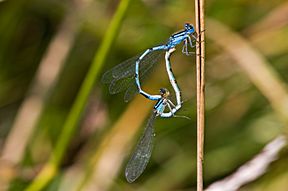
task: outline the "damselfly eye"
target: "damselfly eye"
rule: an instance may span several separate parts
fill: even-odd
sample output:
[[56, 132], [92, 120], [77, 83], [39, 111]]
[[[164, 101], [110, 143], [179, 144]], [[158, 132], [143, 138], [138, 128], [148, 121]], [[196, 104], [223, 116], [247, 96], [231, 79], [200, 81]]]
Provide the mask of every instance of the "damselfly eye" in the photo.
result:
[[185, 29], [188, 30], [193, 28], [193, 26], [191, 24], [187, 23], [185, 25]]
[[166, 96], [170, 94], [168, 90], [165, 88], [160, 88], [160, 91], [161, 95]]
[[166, 93], [167, 90], [164, 88], [160, 88], [160, 92], [162, 95]]

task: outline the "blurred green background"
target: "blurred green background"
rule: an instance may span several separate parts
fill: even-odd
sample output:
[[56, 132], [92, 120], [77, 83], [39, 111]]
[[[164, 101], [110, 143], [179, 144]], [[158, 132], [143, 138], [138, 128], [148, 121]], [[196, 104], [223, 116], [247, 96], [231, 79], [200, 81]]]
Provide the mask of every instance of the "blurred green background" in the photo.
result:
[[[129, 0], [118, 1], [82, 0], [66, 1], [46, 0], [0, 0], [0, 146], [1, 150], [0, 171], [0, 190], [45, 190], [49, 191], [60, 190], [116, 190], [158, 190], [188, 191], [196, 189], [196, 95], [195, 58], [181, 54], [182, 46], [178, 47], [172, 58], [172, 66], [183, 95], [184, 103], [179, 115], [189, 116], [191, 120], [178, 118], [158, 119], [155, 124], [156, 133], [154, 150], [149, 164], [141, 177], [133, 184], [127, 183], [124, 176], [125, 165], [152, 108], [153, 103], [138, 95], [132, 101], [125, 103], [123, 99], [124, 94], [109, 95], [109, 87], [100, 82], [103, 72], [150, 47], [166, 42], [171, 34], [183, 28], [184, 23], [188, 22], [194, 24], [194, 1], [150, 0], [135, 1]], [[205, 187], [235, 172], [237, 168], [258, 154], [264, 146], [276, 137], [287, 132], [288, 116], [288, 97], [286, 85], [288, 81], [288, 2], [283, 0], [271, 1], [219, 0], [206, 2], [206, 112], [204, 182]], [[264, 174], [251, 183], [243, 185], [240, 190], [286, 191], [288, 187], [288, 153], [285, 147]], [[145, 91], [157, 93], [160, 87], [166, 87], [171, 90], [162, 60], [152, 71], [145, 82]]]

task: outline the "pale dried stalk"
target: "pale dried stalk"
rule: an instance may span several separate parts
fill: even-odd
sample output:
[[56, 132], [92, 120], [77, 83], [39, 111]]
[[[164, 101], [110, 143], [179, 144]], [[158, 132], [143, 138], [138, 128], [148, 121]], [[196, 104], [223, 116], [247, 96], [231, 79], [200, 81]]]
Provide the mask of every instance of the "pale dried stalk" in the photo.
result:
[[210, 185], [206, 190], [207, 191], [236, 191], [242, 186], [254, 180], [255, 180], [266, 172], [266, 170], [270, 164], [278, 158], [278, 154], [287, 143], [285, 136], [281, 135], [280, 135], [273, 140], [265, 146], [263, 150], [249, 161], [247, 162], [243, 165], [234, 173], [226, 177], [222, 180], [220, 180]]
[[[214, 28], [213, 32], [207, 31], [208, 37], [225, 50], [230, 56], [234, 58], [236, 62], [241, 68], [245, 74], [249, 77], [251, 81], [267, 99], [271, 104], [276, 113], [282, 119], [284, 123], [288, 124], [288, 94], [287, 87], [280, 78], [277, 72], [271, 67], [269, 62], [255, 49], [251, 45], [249, 42], [223, 24], [215, 20], [209, 19], [207, 21], [208, 28]], [[212, 191], [220, 190], [223, 191], [227, 190], [231, 191], [236, 190], [240, 187], [256, 179], [260, 176], [265, 173], [265, 170], [270, 163], [275, 160], [275, 158], [280, 150], [287, 144], [287, 140], [282, 136], [280, 136], [271, 143], [275, 146], [267, 145], [261, 153], [254, 157], [254, 159], [248, 162], [241, 167], [236, 172], [224, 179], [211, 185], [207, 190]], [[286, 127], [286, 133], [288, 130]]]
[[15, 164], [19, 163], [22, 159], [26, 147], [29, 139], [35, 127], [39, 117], [43, 109], [43, 105], [45, 102], [46, 96], [49, 91], [57, 79], [65, 60], [67, 54], [71, 47], [75, 32], [75, 27], [72, 21], [71, 23], [71, 18], [67, 17], [51, 44], [46, 55], [43, 59], [37, 72], [34, 80], [34, 84], [32, 85], [28, 95], [24, 101], [17, 115], [11, 131], [3, 148], [2, 155], [2, 159]]
[[205, 52], [205, 44], [204, 40], [205, 32], [204, 34], [205, 29], [204, 16], [204, 0], [195, 0], [195, 19], [196, 31], [198, 35], [197, 42], [198, 40], [198, 45], [196, 49], [196, 69], [197, 75], [196, 73], [197, 79], [197, 191], [203, 191], [203, 170], [204, 148], [204, 137], [205, 115], [205, 82], [204, 74]]
[[[43, 110], [47, 94], [51, 89], [57, 80], [65, 59], [73, 43], [73, 40], [76, 33], [76, 25], [72, 22], [71, 17], [66, 17], [59, 31], [49, 46], [48, 51], [41, 62], [28, 94], [21, 106], [17, 114], [15, 121], [3, 147], [0, 164], [0, 171], [3, 171], [2, 166], [9, 165], [12, 171], [16, 165], [20, 163], [23, 157], [30, 138], [37, 124], [39, 118]], [[3, 189], [9, 189], [9, 182], [17, 174], [14, 174], [5, 181], [0, 183]]]
[[288, 123], [288, 94], [287, 87], [280, 78], [277, 72], [271, 67], [270, 63], [255, 49], [250, 45], [248, 41], [243, 38], [239, 35], [229, 29], [228, 27], [217, 21], [212, 19], [208, 19], [207, 24], [208, 28], [215, 29], [211, 32], [207, 30], [208, 37], [213, 40], [216, 44], [224, 49], [231, 57], [235, 59], [236, 63], [241, 67], [244, 72], [267, 99], [280, 118], [285, 122], [283, 123]]

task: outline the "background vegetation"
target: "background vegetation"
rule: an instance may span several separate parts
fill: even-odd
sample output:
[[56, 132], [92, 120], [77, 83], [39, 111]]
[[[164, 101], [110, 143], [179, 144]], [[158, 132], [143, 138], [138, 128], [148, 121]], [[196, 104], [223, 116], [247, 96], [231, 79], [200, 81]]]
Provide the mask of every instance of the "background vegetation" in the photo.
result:
[[[177, 118], [157, 120], [155, 146], [151, 160], [146, 170], [136, 183], [128, 184], [124, 177], [124, 168], [132, 148], [137, 141], [136, 135], [142, 130], [154, 104], [137, 95], [129, 104], [123, 101], [123, 94], [110, 95], [107, 86], [101, 84], [100, 79], [103, 72], [150, 47], [165, 42], [172, 33], [183, 28], [185, 22], [194, 23], [194, 1], [148, 0], [139, 1], [125, 0], [120, 1], [112, 0], [103, 1], [79, 0], [70, 1], [42, 0], [1, 0], [0, 5], [0, 145], [1, 150], [0, 171], [0, 190], [86, 190], [195, 190], [196, 182], [196, 111], [195, 58], [182, 55], [180, 45], [172, 59], [174, 71], [185, 101], [181, 114], [189, 116], [191, 120]], [[237, 168], [258, 154], [264, 146], [276, 137], [287, 133], [288, 115], [288, 97], [286, 85], [288, 81], [288, 2], [283, 0], [273, 1], [218, 0], [206, 2], [207, 25], [206, 32], [206, 126], [204, 175], [205, 187], [235, 172]], [[266, 190], [281, 191], [287, 190], [288, 181], [287, 149], [284, 148], [263, 176], [252, 182], [242, 186], [241, 190]], [[145, 90], [157, 93], [160, 87], [168, 87], [171, 91], [163, 64], [159, 63], [154, 69], [145, 82]]]

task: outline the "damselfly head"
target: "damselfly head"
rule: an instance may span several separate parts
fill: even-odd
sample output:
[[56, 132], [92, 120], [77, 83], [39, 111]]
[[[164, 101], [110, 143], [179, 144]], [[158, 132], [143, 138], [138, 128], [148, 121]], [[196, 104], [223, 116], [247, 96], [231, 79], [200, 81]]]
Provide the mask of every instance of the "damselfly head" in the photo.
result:
[[185, 26], [185, 30], [191, 34], [195, 32], [194, 26], [188, 23], [185, 23], [184, 28]]
[[165, 88], [160, 88], [160, 93], [163, 98], [167, 98], [170, 94], [170, 92]]
[[185, 23], [185, 25], [184, 26], [187, 31], [189, 30], [193, 30], [194, 31], [195, 30], [193, 25], [189, 24], [190, 23]]

